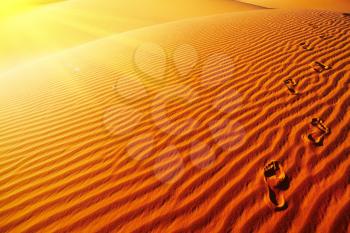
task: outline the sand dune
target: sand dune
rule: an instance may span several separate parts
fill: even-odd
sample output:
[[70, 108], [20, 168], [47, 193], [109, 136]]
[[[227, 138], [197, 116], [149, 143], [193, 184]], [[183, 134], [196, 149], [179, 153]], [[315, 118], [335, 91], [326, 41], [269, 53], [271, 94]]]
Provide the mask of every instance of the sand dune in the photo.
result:
[[[324, 11], [303, 11], [263, 10], [258, 12], [226, 14], [182, 21], [141, 29], [96, 41], [26, 65], [1, 74], [0, 99], [1, 103], [0, 128], [0, 232], [231, 232], [348, 232], [350, 204], [349, 195], [350, 149], [348, 141], [350, 120], [349, 109], [350, 58], [349, 47], [350, 20], [341, 14]], [[267, 193], [263, 172], [264, 164], [271, 160], [280, 160], [290, 181], [289, 188], [282, 192], [288, 205], [285, 210], [276, 213], [265, 201]], [[322, 145], [314, 145], [307, 135], [323, 128], [312, 118], [319, 118], [330, 131], [324, 138]], [[312, 66], [317, 61], [330, 67], [317, 72]]]
[[[168, 1], [156, 0], [131, 0], [127, 1], [121, 0], [72, 0], [68, 1], [62, 1], [35, 8], [22, 14], [16, 15], [12, 17], [3, 19], [1, 15], [2, 10], [7, 13], [6, 7], [2, 6], [0, 10], [0, 36], [1, 40], [0, 49], [0, 71], [21, 63], [24, 63], [34, 58], [41, 57], [68, 48], [80, 45], [119, 32], [124, 32], [129, 30], [181, 19], [238, 11], [262, 9], [262, 8], [254, 5], [228, 0], [196, 0], [192, 1], [178, 0]], [[38, 1], [22, 0], [32, 6], [43, 1]]]
[[350, 1], [346, 0], [306, 0], [308, 1], [302, 0], [285, 0], [281, 1], [275, 0], [240, 0], [240, 2], [242, 2], [254, 4], [271, 8], [285, 9], [298, 8], [305, 8], [320, 9], [337, 11], [341, 12], [345, 12], [350, 11]]

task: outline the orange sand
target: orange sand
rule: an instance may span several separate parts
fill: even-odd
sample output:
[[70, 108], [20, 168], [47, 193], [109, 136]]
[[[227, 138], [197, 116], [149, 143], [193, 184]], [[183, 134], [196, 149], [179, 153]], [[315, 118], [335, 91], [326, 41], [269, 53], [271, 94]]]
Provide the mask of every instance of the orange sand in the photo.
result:
[[[339, 14], [325, 11], [303, 11], [263, 10], [258, 12], [226, 14], [171, 23], [145, 28], [96, 41], [26, 65], [1, 74], [0, 97], [0, 232], [231, 232], [330, 232], [345, 233], [349, 231], [350, 193], [349, 179], [350, 165], [349, 124], [350, 84], [350, 19]], [[265, 202], [266, 190], [262, 172], [265, 163], [272, 159], [280, 160], [290, 180], [290, 187], [283, 192], [289, 207], [279, 212], [272, 211]], [[322, 147], [317, 147], [311, 144], [305, 136], [311, 131], [310, 122], [313, 117], [320, 117], [331, 130]], [[333, 68], [319, 73], [309, 66], [315, 61], [323, 62]], [[283, 82], [289, 78], [295, 79], [298, 95], [291, 94]], [[308, 52], [299, 45], [305, 41], [314, 49]], [[320, 37], [324, 32], [332, 36], [326, 39]]]
[[320, 9], [337, 11], [339, 12], [350, 11], [350, 1], [346, 0], [281, 0], [283, 1], [277, 0], [240, 0], [240, 2], [248, 3], [266, 7], [270, 8], [287, 9], [296, 8], [301, 9], [305, 8]]

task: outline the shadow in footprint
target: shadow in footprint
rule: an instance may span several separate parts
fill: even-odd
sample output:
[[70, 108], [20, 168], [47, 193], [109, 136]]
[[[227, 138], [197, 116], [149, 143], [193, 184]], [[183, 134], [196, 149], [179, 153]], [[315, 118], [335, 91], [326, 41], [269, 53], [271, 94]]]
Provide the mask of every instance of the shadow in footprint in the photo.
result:
[[323, 146], [324, 144], [323, 145], [324, 139], [324, 134], [311, 133], [309, 134], [308, 135], [308, 139], [316, 146]]
[[350, 13], [343, 13], [342, 15], [345, 17], [349, 17], [350, 19]]
[[299, 93], [299, 92], [295, 90], [295, 86], [296, 87], [298, 83], [293, 79], [288, 79], [284, 81], [284, 83], [287, 87], [290, 93], [295, 94], [293, 95], [298, 95]]
[[[269, 191], [269, 197], [270, 201], [274, 204], [272, 205], [278, 206], [279, 202], [278, 204], [278, 198], [275, 193], [274, 191], [269, 188], [268, 187]], [[288, 205], [287, 201], [286, 203], [285, 201], [284, 205], [274, 209], [276, 210], [274, 211], [281, 211], [287, 209]]]
[[267, 186], [268, 192], [268, 200], [270, 205], [274, 210], [278, 211], [283, 210], [287, 208], [287, 203], [284, 198], [283, 191], [287, 190], [289, 187], [289, 182], [290, 180], [286, 175], [282, 166], [278, 161], [274, 160], [265, 165], [264, 170], [264, 179]]
[[329, 70], [333, 67], [324, 64], [324, 63], [317, 61], [315, 62], [310, 66], [316, 71], [316, 72], [321, 73], [324, 71]]
[[286, 175], [282, 182], [281, 182], [277, 185], [277, 189], [278, 188], [281, 190], [287, 190], [289, 188], [290, 182], [290, 178]]

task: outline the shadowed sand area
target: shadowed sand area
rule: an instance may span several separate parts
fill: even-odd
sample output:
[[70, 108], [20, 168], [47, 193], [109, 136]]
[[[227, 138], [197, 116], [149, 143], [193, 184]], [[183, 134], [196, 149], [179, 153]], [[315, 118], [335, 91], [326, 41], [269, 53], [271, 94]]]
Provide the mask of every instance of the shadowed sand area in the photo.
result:
[[[77, 47], [25, 65], [1, 74], [0, 79], [7, 84], [0, 86], [0, 232], [275, 232], [329, 232], [346, 233], [349, 229], [350, 196], [349, 175], [350, 169], [349, 116], [350, 21], [340, 13], [312, 10], [293, 11], [279, 10], [263, 10], [256, 12], [223, 14], [158, 25], [116, 35]], [[267, 161], [279, 160], [290, 180], [288, 189], [282, 192], [289, 207], [276, 213], [264, 200], [267, 194], [262, 170]], [[315, 146], [306, 138], [314, 126], [309, 123], [317, 117], [332, 131], [324, 138], [322, 146]], [[317, 61], [332, 68], [319, 73], [309, 66]], [[298, 95], [291, 94], [283, 82], [289, 79], [296, 84]], [[306, 41], [314, 49], [308, 52], [299, 45]], [[319, 38], [324, 32], [333, 36], [326, 39]]]

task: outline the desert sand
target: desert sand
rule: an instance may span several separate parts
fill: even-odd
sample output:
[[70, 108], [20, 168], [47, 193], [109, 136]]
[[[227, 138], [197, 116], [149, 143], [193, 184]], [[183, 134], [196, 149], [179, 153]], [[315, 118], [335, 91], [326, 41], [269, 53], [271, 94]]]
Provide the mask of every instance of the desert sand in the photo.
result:
[[[8, 11], [7, 13], [6, 6], [0, 7], [0, 36], [1, 40], [0, 47], [0, 71], [8, 69], [16, 65], [30, 61], [36, 58], [46, 56], [52, 53], [84, 44], [116, 33], [125, 32], [130, 30], [177, 20], [223, 13], [250, 10], [263, 9], [265, 8], [232, 0], [175, 0], [171, 1], [155, 0], [86, 0], [52, 1], [40, 5], [37, 3], [43, 3], [46, 1], [26, 0], [16, 0], [22, 2], [26, 2], [30, 10], [18, 7], [21, 13]], [[11, 17], [1, 17], [3, 12], [11, 15]], [[12, 4], [12, 0], [7, 1]]]
[[306, 0], [308, 1], [302, 0], [285, 0], [281, 1], [275, 0], [240, 0], [240, 2], [248, 3], [266, 7], [270, 8], [285, 9], [304, 9], [308, 8], [313, 9], [317, 9], [330, 10], [340, 12], [346, 12], [350, 11], [350, 2], [347, 0]]
[[[350, 163], [349, 127], [350, 81], [350, 18], [339, 13], [317, 10], [260, 10], [241, 13], [229, 13], [183, 20], [146, 27], [101, 39], [36, 60], [1, 73], [0, 98], [0, 232], [279, 232], [330, 232], [349, 233], [350, 191], [349, 181]], [[279, 160], [289, 181], [288, 188], [281, 191], [288, 206], [279, 212], [271, 208], [264, 176], [264, 167], [270, 160]]]

